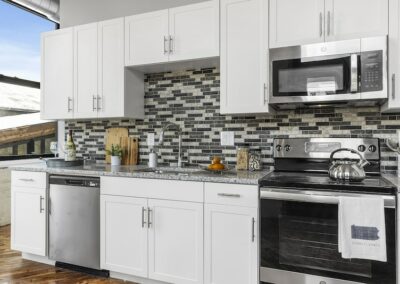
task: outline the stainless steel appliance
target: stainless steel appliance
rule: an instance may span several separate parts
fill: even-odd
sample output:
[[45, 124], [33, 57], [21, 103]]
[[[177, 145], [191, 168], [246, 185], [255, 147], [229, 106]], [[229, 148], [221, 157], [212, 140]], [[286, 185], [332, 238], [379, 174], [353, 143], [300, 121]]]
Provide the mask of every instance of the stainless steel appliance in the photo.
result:
[[67, 176], [51, 175], [49, 179], [50, 183], [49, 202], [49, 258], [58, 262], [98, 270], [100, 269], [100, 179], [96, 177], [87, 177]]
[[387, 37], [376, 37], [342, 41], [313, 44], [300, 46], [271, 49], [270, 54], [270, 87], [270, 104], [279, 109], [287, 109], [299, 107], [327, 105], [343, 106], [352, 105], [360, 106], [380, 104], [388, 97], [387, 82]]
[[[378, 139], [339, 138], [295, 138], [293, 139], [274, 139], [275, 170], [260, 181], [260, 225], [261, 229], [260, 274], [261, 283], [286, 284], [352, 284], [357, 283], [380, 284], [396, 284], [396, 187], [380, 175], [380, 145]], [[338, 251], [338, 204], [340, 196], [355, 196], [361, 198], [380, 195], [384, 200], [385, 210], [387, 255], [387, 262], [383, 262], [358, 259], [343, 259]], [[357, 182], [332, 180], [328, 174], [331, 152], [341, 148], [356, 149], [370, 164], [365, 166], [366, 178]], [[338, 152], [337, 157], [342, 159], [359, 160], [359, 156], [349, 152]]]

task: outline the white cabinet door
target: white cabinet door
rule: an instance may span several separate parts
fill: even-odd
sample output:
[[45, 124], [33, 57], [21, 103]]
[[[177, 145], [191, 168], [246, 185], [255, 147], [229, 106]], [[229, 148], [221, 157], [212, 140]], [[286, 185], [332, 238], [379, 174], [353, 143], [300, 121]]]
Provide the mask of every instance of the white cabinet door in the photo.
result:
[[268, 0], [221, 0], [221, 106], [220, 113], [227, 114], [263, 113], [268, 112], [268, 84], [267, 86], [268, 75]]
[[99, 117], [120, 117], [124, 116], [124, 96], [125, 92], [124, 85], [124, 19], [120, 18], [98, 23], [98, 48], [99, 52], [98, 57], [98, 89], [97, 108]]
[[169, 59], [171, 61], [195, 59], [219, 56], [219, 1], [214, 0], [197, 4], [174, 8], [169, 10], [169, 33], [171, 37], [171, 51]]
[[344, 40], [358, 38], [380, 36], [388, 34], [388, 0], [326, 0], [326, 40], [331, 41]]
[[324, 0], [270, 0], [270, 48], [289, 46], [293, 46], [305, 44], [324, 42]]
[[46, 206], [47, 202], [46, 193], [46, 189], [27, 187], [22, 187], [12, 186], [11, 205], [11, 249], [46, 257], [46, 238], [47, 234], [46, 229]]
[[97, 80], [98, 76], [98, 34], [97, 23], [90, 24], [79, 26], [74, 28], [74, 43], [75, 47], [74, 62], [74, 72], [75, 78], [74, 85], [75, 111], [74, 113], [76, 118], [97, 118], [97, 112], [96, 99], [98, 94], [97, 89], [98, 84]]
[[64, 119], [73, 118], [73, 36], [73, 29], [69, 28], [50, 32], [43, 33], [41, 37], [41, 115], [42, 119]]
[[389, 37], [388, 42], [389, 56], [390, 60], [388, 61], [389, 67], [388, 75], [389, 77], [388, 84], [389, 88], [388, 101], [383, 105], [381, 110], [384, 112], [400, 112], [400, 56], [399, 52], [400, 40], [400, 4], [398, 0], [389, 0]]
[[116, 272], [130, 274], [143, 277], [147, 277], [147, 234], [148, 230], [145, 217], [146, 217], [147, 199], [127, 197], [101, 195], [101, 268], [110, 270]]
[[258, 283], [258, 264], [257, 243], [259, 242], [257, 234], [258, 230], [257, 222], [257, 208], [206, 204], [205, 207], [205, 279], [204, 283], [211, 284], [244, 284], [242, 283], [254, 284]]
[[154, 12], [126, 17], [125, 20], [125, 45], [126, 43], [125, 51], [126, 53], [125, 62], [127, 66], [141, 65], [166, 62], [168, 61], [168, 37], [169, 33], [168, 24], [168, 9]]
[[149, 199], [148, 203], [150, 210], [149, 247], [149, 278], [166, 282], [179, 284], [186, 283], [203, 283], [203, 203], [198, 203], [171, 201]]

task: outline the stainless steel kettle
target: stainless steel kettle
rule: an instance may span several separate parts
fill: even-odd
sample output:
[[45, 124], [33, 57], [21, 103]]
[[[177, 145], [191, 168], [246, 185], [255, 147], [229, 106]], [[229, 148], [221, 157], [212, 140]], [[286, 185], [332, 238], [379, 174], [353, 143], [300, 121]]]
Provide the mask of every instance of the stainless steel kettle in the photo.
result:
[[[353, 149], [347, 148], [339, 148], [331, 153], [330, 157], [330, 161], [331, 165], [329, 169], [329, 175], [331, 179], [343, 181], [361, 181], [365, 178], [366, 174], [365, 175], [364, 167], [370, 163], [363, 158], [361, 154], [357, 151]], [[356, 161], [347, 159], [335, 160], [334, 155], [339, 152], [343, 152], [345, 151], [350, 152], [359, 156], [359, 161]]]

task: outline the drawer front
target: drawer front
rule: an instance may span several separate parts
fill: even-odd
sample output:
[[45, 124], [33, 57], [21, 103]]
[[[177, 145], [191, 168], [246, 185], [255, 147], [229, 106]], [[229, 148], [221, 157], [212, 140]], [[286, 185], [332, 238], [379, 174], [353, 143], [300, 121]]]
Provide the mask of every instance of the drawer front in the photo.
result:
[[173, 180], [149, 179], [117, 177], [101, 177], [101, 194], [120, 196], [137, 197], [159, 199], [183, 201], [200, 202], [204, 202], [204, 182], [197, 182]]
[[44, 172], [39, 172], [17, 171], [12, 171], [11, 178], [11, 184], [12, 186], [25, 187], [30, 188], [28, 187], [46, 189], [47, 187], [47, 174]]
[[226, 205], [244, 206], [249, 207], [258, 207], [259, 195], [258, 186], [254, 185], [223, 184], [221, 183], [205, 183], [205, 202], [208, 203]]

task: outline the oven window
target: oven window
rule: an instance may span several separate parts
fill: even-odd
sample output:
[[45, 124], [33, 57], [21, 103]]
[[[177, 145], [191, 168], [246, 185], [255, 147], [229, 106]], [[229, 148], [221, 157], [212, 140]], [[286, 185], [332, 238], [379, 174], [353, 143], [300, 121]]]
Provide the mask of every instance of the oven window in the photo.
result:
[[313, 96], [330, 95], [350, 93], [350, 57], [342, 57], [344, 58], [316, 61], [304, 62], [300, 59], [282, 60], [273, 62], [273, 68], [274, 96]]
[[396, 261], [395, 256], [395, 209], [385, 209], [388, 262], [381, 262], [358, 259], [343, 259], [338, 251], [338, 205], [270, 200], [263, 200], [261, 202], [261, 267], [301, 273], [357, 282], [372, 284], [384, 283], [395, 284]]

